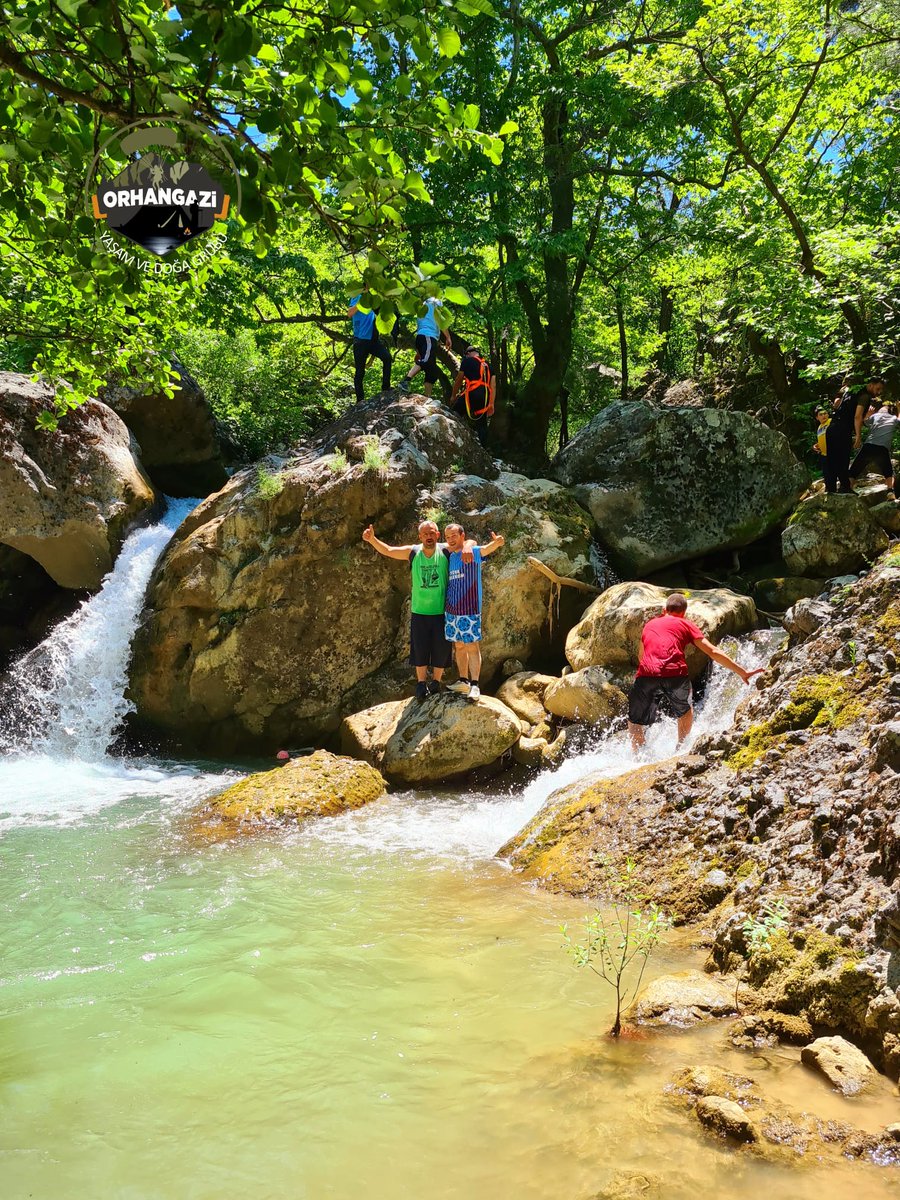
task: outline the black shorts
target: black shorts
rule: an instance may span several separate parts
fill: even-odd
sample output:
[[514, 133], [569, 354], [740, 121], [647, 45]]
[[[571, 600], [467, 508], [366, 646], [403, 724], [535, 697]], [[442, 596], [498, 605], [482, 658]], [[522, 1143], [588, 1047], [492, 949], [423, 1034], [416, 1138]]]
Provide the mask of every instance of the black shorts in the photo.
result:
[[452, 659], [452, 646], [445, 636], [445, 614], [427, 615], [412, 613], [411, 617], [410, 630], [410, 664], [414, 667], [430, 667], [440, 669], [448, 667]]
[[415, 339], [416, 353], [416, 362], [423, 370], [426, 382], [434, 383], [439, 379], [436, 357], [437, 339], [426, 335], [417, 334]]
[[673, 717], [678, 718], [687, 714], [692, 706], [692, 685], [689, 677], [669, 677], [637, 676], [630, 692], [628, 718], [630, 722], [636, 725], [649, 726], [657, 720], [660, 700]]
[[880, 444], [864, 443], [851, 464], [849, 474], [854, 479], [867, 472], [866, 469], [870, 464], [874, 472], [888, 478], [894, 475], [890, 451]]

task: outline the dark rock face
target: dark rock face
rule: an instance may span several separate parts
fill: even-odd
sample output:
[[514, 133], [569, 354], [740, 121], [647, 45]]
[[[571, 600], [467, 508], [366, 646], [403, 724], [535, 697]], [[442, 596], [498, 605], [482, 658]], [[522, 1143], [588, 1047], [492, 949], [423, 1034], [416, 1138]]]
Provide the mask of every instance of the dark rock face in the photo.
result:
[[[796, 631], [797, 644], [775, 656], [761, 688], [740, 705], [732, 731], [695, 744], [694, 753], [612, 779], [590, 778], [555, 793], [534, 820], [502, 851], [529, 876], [555, 888], [594, 896], [603, 885], [596, 855], [636, 859], [650, 896], [681, 921], [703, 920], [713, 931], [713, 963], [722, 971], [742, 970], [757, 992], [760, 1006], [804, 1017], [819, 1032], [843, 1030], [894, 1077], [900, 1072], [900, 990], [888, 957], [900, 946], [900, 838], [898, 752], [900, 689], [897, 668], [900, 634], [900, 565], [890, 555], [853, 585], [834, 591], [808, 634]], [[765, 903], [780, 898], [787, 906], [787, 927], [772, 934], [768, 947], [749, 955], [743, 922], [762, 917]], [[711, 870], [725, 872], [728, 892], [710, 891], [706, 886]]]
[[853, 495], [820, 493], [803, 501], [792, 515], [782, 536], [783, 556], [790, 570], [798, 575], [831, 576], [860, 569], [888, 547], [888, 537], [863, 499]]
[[33, 647], [46, 635], [52, 625], [68, 616], [87, 594], [59, 588], [36, 561], [24, 554], [5, 545], [0, 545], [0, 672], [21, 653]]
[[552, 477], [574, 489], [576, 496], [591, 512], [619, 571], [632, 579], [712, 551], [748, 545], [775, 527], [796, 503], [807, 482], [807, 472], [794, 457], [785, 438], [743, 413], [701, 408], [660, 408], [640, 400], [614, 404], [599, 413], [553, 460]]
[[101, 399], [118, 413], [139, 442], [143, 466], [153, 482], [163, 493], [176, 497], [204, 497], [224, 486], [227, 478], [213, 416], [203, 390], [182, 366], [178, 366], [180, 382], [171, 398], [161, 392], [149, 394], [126, 386], [111, 385], [103, 389]]

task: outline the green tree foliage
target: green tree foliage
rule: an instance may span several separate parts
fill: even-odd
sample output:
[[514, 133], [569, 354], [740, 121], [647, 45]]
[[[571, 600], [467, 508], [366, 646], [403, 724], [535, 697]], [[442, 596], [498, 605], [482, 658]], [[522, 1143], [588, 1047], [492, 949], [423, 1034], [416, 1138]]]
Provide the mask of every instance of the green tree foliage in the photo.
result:
[[[96, 223], [84, 210], [84, 180], [90, 162], [115, 131], [138, 119], [184, 117], [227, 139], [242, 182], [241, 214], [230, 235], [261, 256], [312, 215], [345, 253], [358, 255], [355, 274], [384, 298], [383, 320], [391, 307], [416, 308], [421, 279], [382, 250], [411, 200], [427, 200], [423, 171], [428, 162], [473, 148], [498, 161], [501, 141], [475, 129], [465, 106], [449, 106], [440, 90], [442, 73], [461, 47], [460, 25], [489, 8], [486, 0], [332, 0], [326, 5], [187, 0], [175, 7], [166, 0], [21, 0], [5, 8], [0, 31], [0, 190], [9, 197], [0, 220], [0, 337], [21, 339], [37, 367], [74, 384], [62, 407], [95, 390], [110, 369], [160, 382], [168, 375], [162, 352], [195, 320], [204, 287], [223, 268], [217, 259], [179, 282], [150, 277], [98, 248]], [[409, 162], [394, 147], [398, 129], [418, 150]], [[109, 178], [124, 164], [108, 161]]]

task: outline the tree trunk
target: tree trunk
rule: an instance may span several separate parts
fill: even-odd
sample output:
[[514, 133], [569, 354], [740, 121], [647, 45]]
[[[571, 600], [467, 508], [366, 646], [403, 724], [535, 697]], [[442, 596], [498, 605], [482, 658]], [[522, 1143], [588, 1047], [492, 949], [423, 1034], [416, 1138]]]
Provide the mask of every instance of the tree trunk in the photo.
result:
[[620, 288], [615, 291], [615, 308], [619, 334], [620, 356], [621, 389], [620, 394], [623, 401], [627, 399], [629, 382], [628, 367], [628, 346], [623, 307]]
[[668, 285], [664, 285], [660, 291], [658, 326], [658, 332], [662, 339], [654, 359], [654, 364], [660, 371], [667, 372], [670, 367], [669, 336], [671, 329], [674, 311], [674, 296], [672, 290]]

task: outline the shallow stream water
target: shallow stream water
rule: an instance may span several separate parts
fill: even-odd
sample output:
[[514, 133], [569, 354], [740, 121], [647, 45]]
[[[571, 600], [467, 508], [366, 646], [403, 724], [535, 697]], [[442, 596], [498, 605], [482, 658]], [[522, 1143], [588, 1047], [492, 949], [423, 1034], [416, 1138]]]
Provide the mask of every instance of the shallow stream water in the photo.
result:
[[[195, 840], [189, 813], [232, 777], [217, 766], [113, 759], [104, 750], [122, 707], [114, 685], [61, 699], [66, 655], [60, 677], [48, 684], [0, 758], [0, 1107], [0, 1194], [7, 1200], [97, 1197], [127, 1200], [219, 1200], [224, 1197], [397, 1200], [588, 1200], [618, 1181], [623, 1196], [771, 1198], [875, 1200], [900, 1194], [900, 1174], [855, 1162], [829, 1172], [809, 1162], [792, 1169], [767, 1166], [704, 1135], [664, 1089], [680, 1065], [713, 1062], [763, 1079], [767, 1092], [795, 1106], [876, 1130], [897, 1116], [896, 1097], [844, 1101], [801, 1067], [797, 1050], [743, 1054], [727, 1048], [721, 1027], [650, 1034], [645, 1040], [610, 1042], [611, 998], [593, 976], [576, 970], [561, 948], [560, 923], [577, 924], [587, 905], [528, 887], [492, 856], [557, 786], [598, 768], [612, 775], [633, 765], [622, 738], [611, 738], [517, 794], [408, 793], [391, 796], [363, 810], [305, 827], [213, 844]], [[716, 674], [697, 731], [728, 722], [736, 695], [733, 681]], [[700, 965], [703, 957], [675, 933], [651, 964], [652, 974]], [[98, 642], [96, 679], [112, 678], [110, 638]], [[655, 732], [647, 757], [671, 753], [672, 729]], [[93, 742], [78, 723], [78, 706], [92, 713]]]

